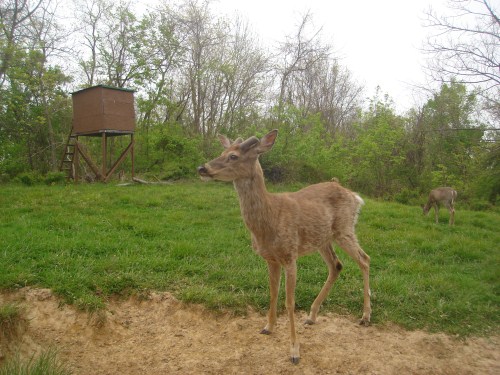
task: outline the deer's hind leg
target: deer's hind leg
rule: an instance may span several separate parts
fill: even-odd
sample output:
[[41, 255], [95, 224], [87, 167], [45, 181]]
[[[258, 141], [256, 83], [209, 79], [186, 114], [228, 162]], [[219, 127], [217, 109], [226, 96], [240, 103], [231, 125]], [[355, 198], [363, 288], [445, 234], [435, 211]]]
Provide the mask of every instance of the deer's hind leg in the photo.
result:
[[335, 238], [336, 243], [354, 260], [356, 261], [362, 272], [364, 284], [364, 308], [363, 315], [360, 321], [360, 325], [369, 325], [371, 317], [371, 304], [370, 300], [371, 296], [369, 281], [370, 258], [361, 248], [354, 233], [350, 234], [344, 235]]
[[449, 212], [450, 216], [449, 221], [449, 225], [454, 225], [454, 216], [455, 212], [453, 202], [451, 202], [446, 205], [446, 206]]
[[320, 292], [314, 301], [311, 307], [310, 313], [308, 318], [305, 322], [305, 324], [315, 324], [319, 310], [321, 305], [329, 293], [342, 268], [342, 264], [336, 255], [331, 244], [329, 244], [321, 249], [319, 251], [328, 268], [328, 277]]

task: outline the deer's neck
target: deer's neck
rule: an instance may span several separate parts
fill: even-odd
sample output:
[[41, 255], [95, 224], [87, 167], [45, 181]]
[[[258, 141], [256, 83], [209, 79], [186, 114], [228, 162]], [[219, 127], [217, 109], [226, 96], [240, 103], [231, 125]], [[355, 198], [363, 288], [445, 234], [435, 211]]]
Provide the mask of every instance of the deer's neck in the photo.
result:
[[264, 230], [268, 225], [268, 221], [270, 217], [271, 206], [270, 205], [270, 194], [266, 189], [262, 170], [257, 159], [250, 177], [242, 178], [234, 180], [234, 185], [239, 197], [241, 213], [247, 226], [252, 232]]

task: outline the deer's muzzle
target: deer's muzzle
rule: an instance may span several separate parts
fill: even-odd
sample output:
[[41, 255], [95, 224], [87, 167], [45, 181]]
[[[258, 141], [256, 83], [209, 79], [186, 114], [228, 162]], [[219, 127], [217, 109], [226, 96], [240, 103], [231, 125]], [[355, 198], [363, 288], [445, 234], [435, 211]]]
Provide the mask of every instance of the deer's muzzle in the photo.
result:
[[206, 169], [205, 165], [204, 165], [197, 167], [197, 171], [201, 178], [201, 179], [205, 181], [208, 180], [212, 179], [212, 178], [209, 173], [207, 167]]
[[200, 175], [204, 175], [208, 174], [208, 171], [204, 165], [203, 166], [199, 166], [197, 169], [197, 170]]

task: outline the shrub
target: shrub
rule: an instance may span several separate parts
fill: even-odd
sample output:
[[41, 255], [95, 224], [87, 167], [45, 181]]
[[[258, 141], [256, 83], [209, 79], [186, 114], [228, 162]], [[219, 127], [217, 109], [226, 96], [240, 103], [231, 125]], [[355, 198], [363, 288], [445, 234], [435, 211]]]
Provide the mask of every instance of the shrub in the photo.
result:
[[67, 177], [66, 173], [62, 172], [51, 172], [47, 173], [44, 179], [44, 181], [47, 185], [64, 184], [66, 183]]
[[202, 152], [203, 148], [203, 140], [199, 137], [193, 137], [186, 134], [180, 129], [172, 126], [166, 130], [161, 131], [151, 136], [151, 141], [153, 145], [151, 156], [151, 164], [143, 167], [143, 172], [147, 175], [152, 173], [156, 176], [160, 176], [160, 180], [176, 180], [188, 177], [193, 177], [196, 172], [196, 168], [205, 158]]
[[470, 201], [469, 205], [468, 205], [471, 210], [478, 211], [488, 210], [491, 209], [492, 205], [488, 201], [482, 200], [474, 199]]
[[35, 172], [26, 172], [17, 176], [16, 179], [18, 181], [25, 185], [30, 186], [40, 183], [42, 181], [42, 177], [39, 173]]
[[403, 188], [400, 192], [395, 194], [394, 198], [398, 203], [407, 204], [415, 204], [415, 202], [419, 201], [419, 195], [417, 191], [408, 189], [407, 188]]
[[6, 173], [0, 173], [0, 183], [6, 183], [10, 181], [11, 180], [10, 176]]

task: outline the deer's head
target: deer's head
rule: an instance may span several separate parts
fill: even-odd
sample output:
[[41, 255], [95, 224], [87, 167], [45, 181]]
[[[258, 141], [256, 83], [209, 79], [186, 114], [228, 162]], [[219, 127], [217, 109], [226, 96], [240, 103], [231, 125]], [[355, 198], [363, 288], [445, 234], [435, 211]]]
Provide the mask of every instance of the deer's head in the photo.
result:
[[277, 136], [277, 130], [274, 130], [265, 135], [260, 141], [257, 137], [253, 136], [244, 141], [240, 138], [232, 142], [225, 136], [219, 135], [220, 142], [224, 148], [223, 153], [217, 158], [197, 168], [199, 174], [203, 180], [208, 180], [233, 181], [240, 178], [250, 178], [255, 172], [256, 166], [259, 155], [271, 149]]
[[426, 205], [428, 204], [424, 205], [421, 205], [422, 211], [423, 211], [423, 215], [428, 215], [430, 209], [430, 205]]

